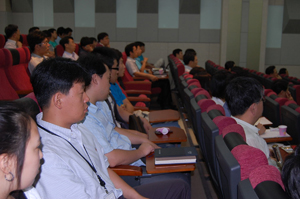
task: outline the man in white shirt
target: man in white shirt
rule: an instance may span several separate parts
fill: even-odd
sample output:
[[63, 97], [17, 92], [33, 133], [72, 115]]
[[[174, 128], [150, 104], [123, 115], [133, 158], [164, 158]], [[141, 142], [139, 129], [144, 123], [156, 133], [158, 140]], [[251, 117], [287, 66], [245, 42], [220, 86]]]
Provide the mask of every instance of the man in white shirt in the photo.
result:
[[270, 151], [265, 140], [258, 134], [260, 129], [254, 126], [255, 123], [262, 115], [263, 110], [264, 92], [263, 86], [256, 80], [252, 78], [248, 77], [238, 77], [234, 79], [227, 85], [226, 90], [225, 99], [231, 112], [232, 116], [236, 121], [239, 124], [243, 127], [246, 135], [246, 141], [248, 145], [259, 149], [263, 151], [269, 160], [270, 155]]
[[[128, 185], [114, 172], [108, 168], [109, 164], [104, 154], [103, 149], [89, 130], [83, 128], [79, 129], [77, 123], [84, 119], [88, 109], [89, 98], [85, 92], [85, 87], [89, 85], [91, 79], [78, 63], [74, 61], [57, 57], [59, 58], [45, 60], [34, 69], [31, 79], [35, 95], [43, 112], [36, 116], [43, 147], [43, 157], [45, 161], [41, 169], [40, 177], [36, 185], [36, 187], [42, 198], [62, 198], [66, 199], [81, 198], [142, 198], [179, 198], [189, 198], [190, 194], [186, 184], [180, 180], [165, 181], [161, 183], [155, 183], [134, 188], [134, 189]], [[157, 191], [162, 185], [164, 189]]]
[[75, 53], [76, 45], [72, 37], [67, 36], [63, 38], [60, 41], [60, 45], [62, 45], [65, 51], [64, 52], [62, 56], [62, 57], [67, 58], [69, 58], [75, 61], [78, 61], [76, 60], [80, 57]]
[[44, 55], [47, 54], [49, 51], [50, 44], [48, 43], [48, 39], [46, 38], [46, 34], [40, 31], [34, 31], [27, 36], [27, 40], [31, 50], [32, 50], [31, 57], [31, 59], [28, 65], [28, 67], [30, 74], [31, 74], [34, 69], [39, 63], [48, 58], [48, 57]]
[[11, 49], [19, 48], [22, 47], [22, 43], [19, 41], [20, 37], [20, 32], [18, 28], [18, 26], [12, 24], [8, 24], [10, 25], [6, 26], [5, 31], [6, 36], [8, 39], [6, 43], [5, 44], [4, 48]]
[[191, 69], [195, 67], [197, 67], [198, 61], [195, 50], [194, 52], [192, 51], [188, 51], [188, 52], [186, 51], [183, 57], [183, 59], [185, 66], [185, 72], [190, 72]]

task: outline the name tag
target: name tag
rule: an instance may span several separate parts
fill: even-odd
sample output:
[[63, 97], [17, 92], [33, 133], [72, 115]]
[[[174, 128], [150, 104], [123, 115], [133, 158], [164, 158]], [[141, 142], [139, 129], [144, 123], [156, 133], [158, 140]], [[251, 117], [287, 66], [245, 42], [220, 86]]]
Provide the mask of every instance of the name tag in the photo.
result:
[[113, 191], [111, 191], [107, 194], [109, 195], [106, 195], [104, 199], [116, 199], [115, 195], [114, 195]]

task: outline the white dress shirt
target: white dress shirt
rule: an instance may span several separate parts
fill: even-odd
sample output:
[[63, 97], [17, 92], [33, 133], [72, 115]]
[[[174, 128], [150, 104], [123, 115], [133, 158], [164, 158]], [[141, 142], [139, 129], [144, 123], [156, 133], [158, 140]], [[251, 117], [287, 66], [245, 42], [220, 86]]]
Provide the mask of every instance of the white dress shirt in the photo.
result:
[[49, 58], [46, 56], [42, 56], [42, 57], [34, 53], [31, 54], [31, 59], [28, 65], [28, 68], [30, 72], [31, 75], [32, 73], [32, 72], [37, 65], [43, 61], [43, 60]]
[[70, 53], [66, 51], [65, 50], [62, 56], [62, 57], [67, 58], [69, 58], [75, 61], [78, 61], [76, 60], [80, 57], [75, 53], [76, 52]]
[[[70, 129], [64, 128], [47, 122], [42, 120], [43, 113], [39, 113], [37, 116], [37, 123], [43, 127], [53, 132], [58, 136], [53, 135], [40, 128], [38, 128], [41, 138], [44, 162], [41, 168], [40, 178], [36, 186], [37, 189], [42, 198], [53, 199], [61, 198], [66, 199], [82, 198], [87, 199], [105, 198], [107, 195], [104, 189], [100, 184], [95, 173], [87, 163], [73, 148], [66, 140], [67, 140], [94, 166], [97, 171], [97, 174], [105, 181], [108, 192], [113, 192], [116, 198], [118, 198], [122, 195], [122, 191], [120, 189], [116, 189], [109, 176], [107, 169], [109, 164], [107, 159], [104, 155], [103, 149], [94, 136], [88, 130], [81, 127], [80, 131], [77, 124], [73, 124]], [[85, 146], [86, 152], [84, 149]]]
[[16, 41], [10, 39], [9, 38], [5, 44], [4, 48], [9, 49], [13, 49], [17, 48]]

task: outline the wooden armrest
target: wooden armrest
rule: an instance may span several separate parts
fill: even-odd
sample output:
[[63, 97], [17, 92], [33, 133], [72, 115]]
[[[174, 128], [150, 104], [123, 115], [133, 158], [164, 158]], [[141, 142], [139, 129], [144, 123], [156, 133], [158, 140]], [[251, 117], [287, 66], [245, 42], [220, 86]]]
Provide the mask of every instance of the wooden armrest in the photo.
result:
[[137, 82], [133, 81], [128, 81], [130, 82], [125, 82], [123, 83], [125, 88], [125, 90], [146, 90], [151, 92], [151, 87], [152, 83], [147, 81], [141, 81]]
[[19, 95], [26, 95], [34, 91], [32, 90], [19, 90], [15, 92]]
[[142, 176], [142, 168], [137, 166], [124, 165], [120, 165], [115, 167], [110, 167], [112, 170], [120, 176]]
[[134, 106], [134, 110], [148, 111], [149, 111], [149, 108], [148, 107]]
[[126, 90], [124, 91], [128, 94], [140, 94], [151, 95], [151, 91], [145, 90]]
[[145, 102], [150, 102], [151, 101], [150, 98], [140, 97], [128, 97], [126, 98], [130, 101], [136, 101], [134, 102], [138, 101]]

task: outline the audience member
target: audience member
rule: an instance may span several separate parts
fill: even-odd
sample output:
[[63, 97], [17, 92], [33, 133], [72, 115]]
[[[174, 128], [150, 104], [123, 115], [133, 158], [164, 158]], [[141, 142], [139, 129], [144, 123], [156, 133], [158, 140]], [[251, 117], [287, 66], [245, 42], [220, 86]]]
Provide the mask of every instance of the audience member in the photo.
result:
[[50, 32], [51, 36], [50, 41], [49, 39], [49, 43], [53, 48], [54, 50], [58, 44], [57, 44], [55, 40], [57, 39], [57, 33], [56, 29], [52, 28], [48, 30]]
[[292, 199], [299, 199], [300, 197], [300, 185], [299, 187], [300, 171], [300, 147], [298, 146], [295, 150], [295, 152], [286, 157], [286, 158], [283, 164], [282, 171], [282, 180], [285, 187], [285, 190], [290, 197]]
[[50, 46], [46, 37], [45, 33], [38, 31], [34, 31], [34, 32], [28, 35], [27, 38], [28, 43], [30, 48], [32, 52], [31, 55], [31, 59], [28, 65], [28, 70], [29, 68], [30, 73], [32, 73], [33, 69], [41, 62], [45, 59], [49, 57], [48, 56], [44, 56], [49, 52], [49, 48]]
[[152, 74], [152, 70], [146, 69], [148, 59], [147, 57], [143, 57], [143, 62], [140, 62], [139, 56], [143, 55], [142, 54], [142, 49], [140, 49], [144, 46], [143, 45], [141, 42], [137, 42], [136, 41], [135, 46], [137, 49], [137, 56], [139, 57], [135, 58], [135, 62], [140, 72], [143, 72]]
[[147, 63], [148, 60], [144, 60], [144, 59], [143, 54], [145, 51], [145, 43], [144, 43], [140, 41], [136, 41], [135, 43], [139, 46], [140, 46], [142, 52], [141, 52], [142, 54], [137, 57], [136, 59], [143, 64], [144, 61], [146, 62], [146, 67], [149, 68], [154, 68], [152, 67], [159, 68], [163, 67], [165, 63], [163, 59], [161, 58], [157, 60], [154, 64], [151, 64]]
[[5, 27], [5, 32], [7, 39], [7, 40], [5, 44], [4, 48], [11, 49], [19, 48], [22, 47], [22, 43], [19, 41], [20, 37], [20, 32], [17, 25], [9, 24], [9, 25]]
[[185, 72], [190, 72], [191, 69], [195, 67], [197, 67], [198, 61], [196, 54], [196, 52], [188, 51], [186, 51], [183, 57], [183, 59], [185, 66]]
[[30, 29], [29, 27], [28, 34], [30, 34], [36, 31], [40, 31], [39, 27], [31, 27]]
[[60, 44], [60, 40], [67, 35], [65, 34], [66, 32], [66, 31], [64, 27], [60, 27], [58, 28], [57, 29], [57, 36], [56, 40], [55, 40], [57, 44]]
[[184, 64], [183, 59], [183, 54], [182, 50], [178, 48], [178, 49], [173, 50], [172, 54], [182, 62], [182, 64]]
[[210, 91], [210, 86], [211, 76], [204, 68], [200, 67], [195, 67], [188, 73], [194, 76], [193, 77], [193, 78], [198, 80], [202, 88], [206, 89], [204, 90]]
[[64, 49], [64, 53], [63, 53], [62, 57], [67, 58], [69, 58], [75, 61], [80, 57], [75, 53], [76, 45], [74, 42], [73, 38], [71, 37], [67, 36], [63, 38], [60, 41], [60, 45], [62, 45]]
[[262, 115], [263, 110], [264, 92], [263, 86], [256, 80], [252, 78], [248, 77], [237, 77], [230, 81], [226, 88], [225, 99], [227, 103], [232, 116], [236, 121], [236, 122], [242, 126], [245, 132], [246, 136], [246, 140], [247, 144], [263, 151], [268, 159], [270, 164], [274, 164], [270, 159], [270, 152], [265, 140], [261, 137], [259, 131], [264, 132], [265, 128], [260, 124], [256, 127], [254, 125], [255, 123]]
[[282, 79], [278, 74], [276, 69], [275, 66], [270, 66], [266, 68], [265, 72], [268, 76], [269, 75], [274, 78], [281, 79]]
[[102, 32], [98, 34], [97, 38], [99, 43], [98, 42], [98, 46], [105, 47], [110, 47], [110, 43], [109, 36], [106, 32]]
[[[45, 56], [47, 56], [51, 58], [54, 58], [55, 56], [54, 48], [49, 44], [49, 49], [46, 53]], [[49, 43], [49, 42], [51, 38], [51, 34], [48, 30], [44, 30], [41, 32], [45, 33], [48, 43]]]
[[290, 91], [289, 93], [289, 88], [288, 86], [289, 82], [281, 79], [279, 80], [275, 80], [272, 85], [272, 87], [271, 87], [274, 92], [279, 96], [277, 97], [286, 98], [290, 100], [293, 100], [293, 96], [292, 98]]
[[281, 68], [279, 71], [279, 75], [284, 75], [289, 76], [289, 73], [287, 69], [285, 68]]
[[235, 66], [235, 62], [233, 61], [227, 61], [225, 64], [225, 69], [229, 71], [231, 71], [234, 66]]
[[93, 51], [94, 47], [93, 49], [93, 42], [91, 38], [87, 37], [82, 37], [80, 41], [79, 56], [80, 57], [85, 55]]
[[[0, 187], [1, 185], [0, 194], [1, 198], [13, 198], [17, 199], [26, 198], [31, 198], [40, 199], [39, 195], [34, 187], [31, 187], [40, 168], [40, 160], [43, 156], [40, 147], [40, 138], [36, 124], [32, 118], [21, 110], [19, 109], [17, 104], [13, 102], [6, 102], [0, 104], [0, 171]], [[16, 191], [26, 189], [26, 191]]]
[[74, 31], [70, 28], [68, 26], [65, 30], [65, 36], [72, 37], [72, 32]]
[[[153, 198], [187, 198], [191, 196], [187, 185], [180, 180], [175, 180], [156, 183], [143, 186], [133, 189], [122, 180], [118, 175], [108, 168], [109, 164], [104, 154], [103, 149], [94, 136], [84, 127], [79, 128], [77, 123], [84, 119], [87, 111], [89, 99], [85, 91], [85, 87], [89, 85], [92, 79], [89, 76], [81, 67], [77, 62], [59, 57], [54, 59], [46, 60], [40, 64], [33, 72], [31, 79], [35, 95], [43, 112], [37, 115], [37, 121], [42, 139], [44, 158], [45, 162], [42, 166], [40, 177], [36, 185], [37, 189], [43, 198], [63, 198], [67, 199], [80, 198], [142, 198], [146, 197]], [[156, 190], [164, 185], [164, 189], [158, 192]]]
[[92, 37], [89, 38], [92, 40], [93, 44], [92, 43], [93, 49], [96, 48], [98, 43], [96, 38]]

